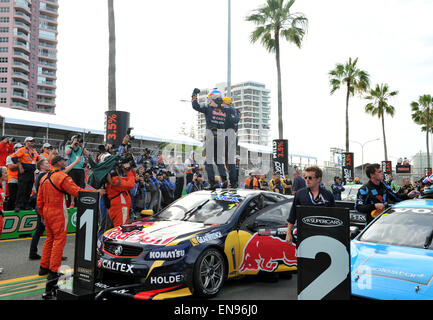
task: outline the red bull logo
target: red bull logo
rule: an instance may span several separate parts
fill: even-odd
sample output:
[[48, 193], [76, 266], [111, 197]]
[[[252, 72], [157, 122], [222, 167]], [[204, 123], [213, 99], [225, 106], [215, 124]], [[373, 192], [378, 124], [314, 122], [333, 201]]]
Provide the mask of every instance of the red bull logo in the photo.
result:
[[289, 266], [297, 266], [297, 259], [295, 255], [296, 248], [294, 245], [290, 245], [285, 241], [277, 237], [271, 236], [260, 236], [259, 234], [255, 233], [250, 239], [244, 248], [242, 262], [239, 271], [243, 272], [247, 270], [256, 271], [263, 270], [261, 271], [273, 272], [278, 266], [280, 261]]

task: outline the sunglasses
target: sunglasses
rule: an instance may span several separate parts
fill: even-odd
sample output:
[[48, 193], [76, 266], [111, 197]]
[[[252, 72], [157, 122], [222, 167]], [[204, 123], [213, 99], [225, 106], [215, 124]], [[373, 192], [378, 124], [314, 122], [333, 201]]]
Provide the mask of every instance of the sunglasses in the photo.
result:
[[309, 176], [305, 176], [304, 179], [307, 180], [312, 180], [316, 178], [317, 177]]

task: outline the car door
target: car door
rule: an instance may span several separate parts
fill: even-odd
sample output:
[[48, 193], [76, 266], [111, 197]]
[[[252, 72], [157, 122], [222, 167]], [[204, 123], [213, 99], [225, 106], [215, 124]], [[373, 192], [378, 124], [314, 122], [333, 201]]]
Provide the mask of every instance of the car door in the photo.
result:
[[285, 240], [285, 233], [287, 225], [287, 219], [293, 199], [285, 199], [277, 202], [269, 201], [265, 198], [258, 200], [265, 204], [259, 210], [253, 211], [252, 214], [246, 212], [247, 218], [240, 216], [240, 222], [237, 232], [237, 239], [239, 248], [236, 271], [237, 274], [258, 274], [260, 271], [271, 272], [287, 271], [296, 269], [295, 246], [289, 246]]

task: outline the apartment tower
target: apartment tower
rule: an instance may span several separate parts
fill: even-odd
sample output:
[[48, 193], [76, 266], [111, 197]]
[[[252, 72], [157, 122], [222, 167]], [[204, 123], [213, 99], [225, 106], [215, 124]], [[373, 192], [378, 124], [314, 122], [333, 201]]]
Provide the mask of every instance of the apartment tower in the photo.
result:
[[0, 0], [0, 106], [30, 111], [55, 114], [57, 46], [57, 30], [58, 4], [57, 0]]

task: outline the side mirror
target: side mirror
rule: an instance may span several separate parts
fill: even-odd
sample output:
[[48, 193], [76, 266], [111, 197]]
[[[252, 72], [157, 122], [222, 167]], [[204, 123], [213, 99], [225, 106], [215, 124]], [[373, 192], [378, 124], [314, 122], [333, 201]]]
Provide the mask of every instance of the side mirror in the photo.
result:
[[148, 216], [153, 216], [154, 212], [153, 210], [143, 210], [139, 213], [141, 213], [141, 215]]

